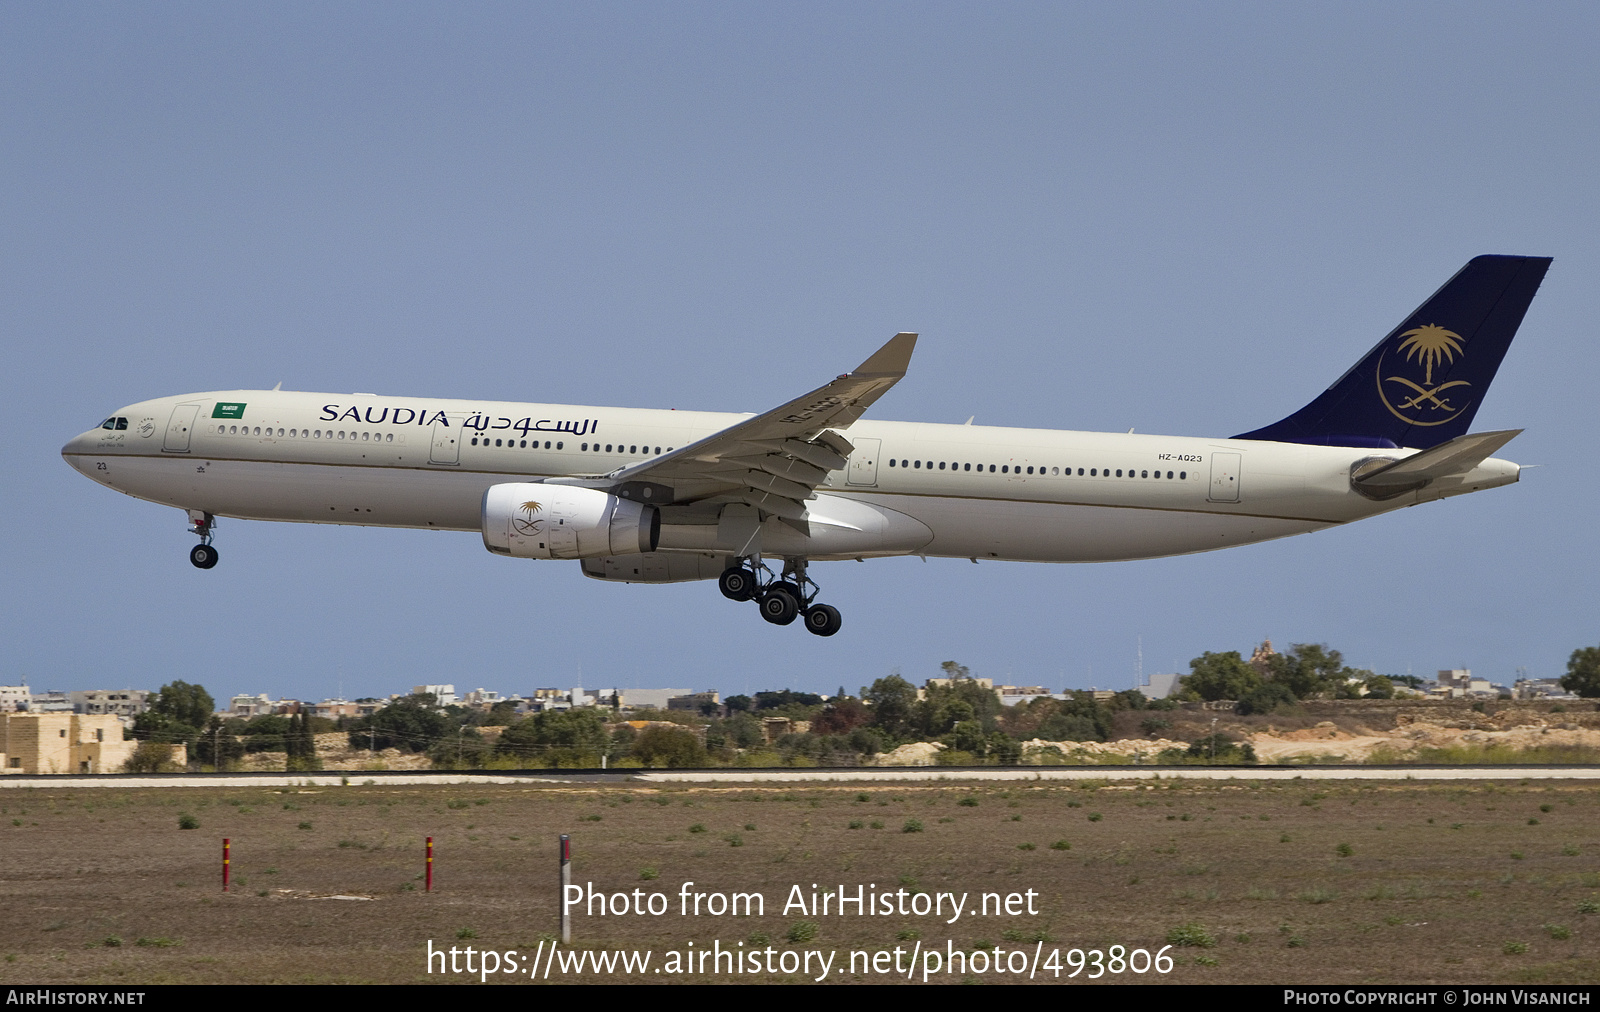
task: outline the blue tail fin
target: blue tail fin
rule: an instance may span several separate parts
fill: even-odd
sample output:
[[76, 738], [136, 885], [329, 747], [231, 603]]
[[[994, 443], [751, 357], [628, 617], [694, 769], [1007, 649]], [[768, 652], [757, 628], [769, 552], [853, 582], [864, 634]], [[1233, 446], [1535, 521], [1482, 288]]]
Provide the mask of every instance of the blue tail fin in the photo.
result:
[[1474, 258], [1349, 371], [1307, 406], [1275, 423], [1233, 438], [1325, 445], [1428, 448], [1465, 434], [1550, 264], [1551, 258], [1489, 255]]

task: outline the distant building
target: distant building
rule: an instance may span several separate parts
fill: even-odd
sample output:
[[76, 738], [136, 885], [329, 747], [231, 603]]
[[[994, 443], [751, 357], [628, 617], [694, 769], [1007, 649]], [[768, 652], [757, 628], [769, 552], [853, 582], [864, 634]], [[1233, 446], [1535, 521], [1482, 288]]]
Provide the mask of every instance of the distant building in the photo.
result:
[[[1181, 680], [1184, 676], [1180, 673], [1150, 674], [1148, 682], [1138, 687], [1138, 691], [1150, 699], [1164, 699], [1176, 694], [1181, 690]], [[1270, 641], [1263, 645], [1270, 650]]]
[[1067, 698], [1065, 694], [1053, 694], [1045, 687], [1036, 686], [1032, 687], [1003, 686], [996, 686], [995, 692], [999, 695], [1002, 705], [1007, 707], [1029, 703], [1038, 698], [1044, 697], [1048, 698], [1063, 699]]
[[454, 684], [437, 684], [414, 686], [413, 691], [414, 695], [431, 694], [435, 697], [437, 705], [442, 707], [457, 704], [457, 699]]
[[917, 689], [917, 699], [926, 700], [929, 689], [940, 688], [949, 688], [957, 681], [968, 682], [988, 691], [996, 691], [997, 697], [999, 694], [992, 679], [982, 678], [953, 679], [949, 678], [928, 678], [922, 687]]
[[1545, 679], [1520, 679], [1515, 682], [1512, 691], [1513, 697], [1518, 700], [1578, 700], [1580, 696], [1561, 687], [1559, 678], [1547, 678]]
[[0, 712], [28, 711], [31, 698], [31, 693], [28, 685], [17, 685], [13, 686], [0, 686]]
[[69, 697], [74, 713], [92, 715], [109, 713], [130, 719], [148, 710], [149, 691], [125, 689], [121, 690], [101, 690], [71, 691]]
[[1510, 690], [1491, 683], [1488, 679], [1473, 678], [1470, 669], [1438, 670], [1434, 685], [1429, 691], [1429, 695], [1436, 698], [1496, 698], [1503, 693], [1510, 695]]
[[687, 688], [646, 689], [625, 688], [621, 690], [621, 708], [626, 709], [648, 708], [667, 709], [669, 700], [674, 697], [692, 695], [692, 690]]
[[1273, 659], [1280, 655], [1274, 650], [1270, 638], [1265, 640], [1254, 649], [1247, 663], [1260, 675], [1266, 678], [1271, 668]]
[[33, 693], [30, 697], [28, 711], [38, 713], [72, 713], [72, 703], [69, 695], [66, 691], [51, 690], [43, 693]]
[[1019, 703], [1031, 703], [1039, 697], [1064, 698], [1057, 695], [1042, 685], [995, 685], [995, 693], [1000, 699], [1000, 706], [1015, 706]]
[[667, 709], [695, 712], [701, 712], [704, 705], [709, 704], [714, 707], [720, 707], [719, 694], [713, 690], [699, 693], [691, 693], [670, 697], [667, 702]]
[[123, 741], [122, 724], [115, 714], [88, 715], [58, 712], [38, 713], [0, 713], [0, 768], [7, 774], [118, 773], [139, 744], [135, 741]]
[[787, 734], [806, 734], [810, 731], [811, 722], [778, 716], [770, 716], [762, 719], [762, 729], [765, 742], [770, 745]]
[[310, 715], [335, 720], [344, 717], [353, 718], [361, 715], [362, 708], [366, 706], [369, 712], [376, 707], [370, 704], [360, 704], [341, 699], [326, 699], [308, 706]]
[[474, 709], [489, 710], [503, 699], [499, 692], [494, 690], [486, 690], [481, 687], [465, 694], [462, 698], [463, 705]]
[[228, 711], [231, 715], [248, 719], [255, 717], [274, 713], [277, 704], [264, 693], [253, 696], [247, 695], [239, 695], [232, 697]]

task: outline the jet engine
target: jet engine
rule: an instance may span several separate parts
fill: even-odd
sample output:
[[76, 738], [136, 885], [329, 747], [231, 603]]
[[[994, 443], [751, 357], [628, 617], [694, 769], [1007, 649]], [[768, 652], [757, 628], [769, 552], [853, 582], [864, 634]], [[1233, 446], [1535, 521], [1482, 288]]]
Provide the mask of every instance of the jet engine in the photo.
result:
[[594, 489], [573, 486], [507, 482], [489, 487], [482, 500], [482, 530], [485, 547], [494, 553], [524, 558], [575, 559], [654, 552], [659, 541], [660, 519], [656, 507], [631, 502]]

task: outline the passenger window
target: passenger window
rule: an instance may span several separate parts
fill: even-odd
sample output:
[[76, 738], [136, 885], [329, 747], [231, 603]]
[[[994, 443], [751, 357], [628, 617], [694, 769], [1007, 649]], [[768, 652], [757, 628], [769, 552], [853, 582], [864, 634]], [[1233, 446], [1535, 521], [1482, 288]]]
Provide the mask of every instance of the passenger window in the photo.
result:
[[1120, 478], [1123, 477], [1123, 469], [1116, 469], [1116, 476]]
[[889, 466], [894, 468], [897, 464], [897, 461], [894, 459], [889, 459]]
[[1009, 465], [1002, 465], [1001, 469], [1001, 473], [1009, 473]]
[[1186, 480], [1186, 471], [1182, 472], [1179, 472], [1179, 480]]
[[563, 442], [557, 442], [555, 445], [555, 449], [560, 450], [563, 448], [564, 444]]
[[1149, 476], [1148, 471], [1141, 471], [1141, 478], [1148, 478]]
[[632, 454], [637, 453], [637, 446], [630, 445], [628, 453]]
[[946, 467], [946, 462], [939, 462], [939, 469], [943, 471]]

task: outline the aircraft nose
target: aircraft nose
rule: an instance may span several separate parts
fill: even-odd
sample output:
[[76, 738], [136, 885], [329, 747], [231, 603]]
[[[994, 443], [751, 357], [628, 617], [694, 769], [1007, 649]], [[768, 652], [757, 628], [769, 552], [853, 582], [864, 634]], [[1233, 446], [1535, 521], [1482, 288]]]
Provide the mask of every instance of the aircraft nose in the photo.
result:
[[91, 452], [93, 444], [97, 439], [100, 430], [96, 429], [81, 434], [75, 437], [62, 447], [61, 453], [65, 461], [76, 469], [84, 470], [87, 465], [87, 459], [84, 455]]

